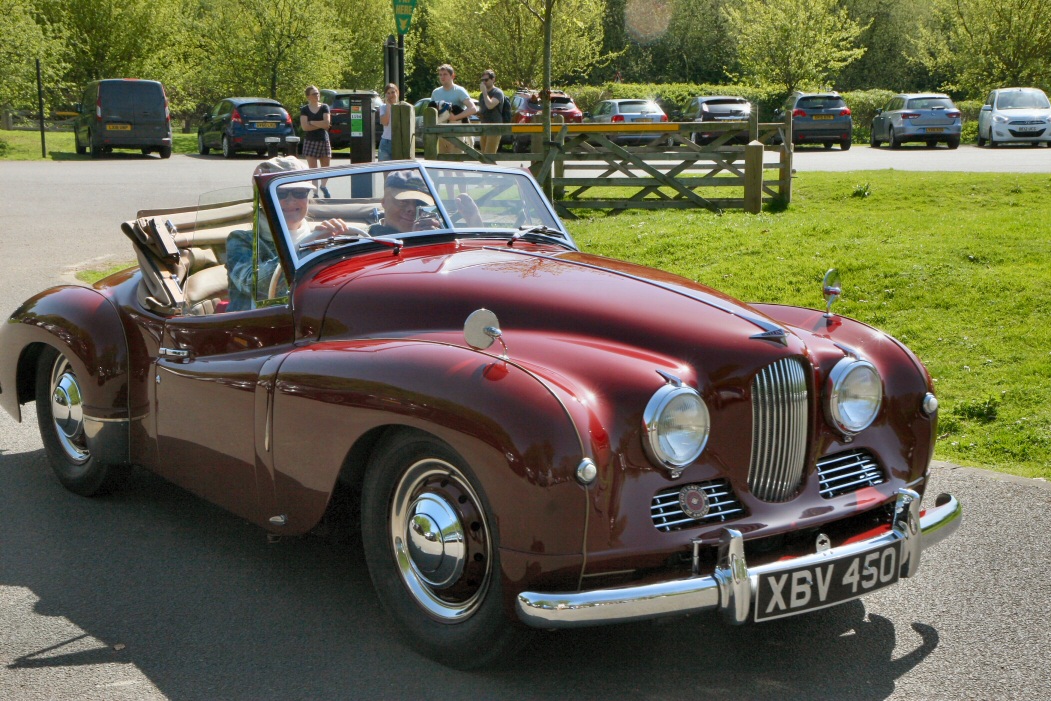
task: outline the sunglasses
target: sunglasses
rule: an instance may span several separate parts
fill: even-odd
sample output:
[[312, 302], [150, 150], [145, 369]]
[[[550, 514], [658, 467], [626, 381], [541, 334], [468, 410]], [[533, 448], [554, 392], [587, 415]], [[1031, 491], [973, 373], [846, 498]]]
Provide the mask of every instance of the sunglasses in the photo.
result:
[[279, 200], [284, 200], [290, 197], [297, 199], [306, 199], [311, 195], [311, 190], [296, 188], [294, 189], [282, 189], [277, 192], [277, 196]]

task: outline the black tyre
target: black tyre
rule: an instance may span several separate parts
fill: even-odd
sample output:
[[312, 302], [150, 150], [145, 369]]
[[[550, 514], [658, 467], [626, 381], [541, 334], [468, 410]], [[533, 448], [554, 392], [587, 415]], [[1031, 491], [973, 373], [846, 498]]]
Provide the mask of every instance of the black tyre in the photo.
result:
[[140, 151], [142, 155], [146, 156], [150, 155], [151, 152], [152, 154], [152, 149], [146, 148], [141, 148]]
[[1000, 145], [995, 139], [992, 129], [990, 127], [990, 131], [988, 140], [988, 144], [989, 148], [996, 148]]
[[229, 159], [235, 157], [236, 152], [228, 137], [224, 135], [222, 138], [222, 152], [224, 157]]
[[88, 148], [91, 158], [94, 159], [100, 158], [104, 154], [104, 149], [94, 144], [93, 138], [91, 132], [88, 132]]
[[937, 141], [928, 141], [925, 143], [925, 147], [929, 149], [933, 149], [937, 147]]
[[90, 452], [85, 435], [82, 397], [80, 381], [67, 358], [52, 347], [41, 354], [36, 375], [36, 399], [38, 422], [45, 451], [54, 473], [66, 489], [83, 496], [91, 496], [105, 492], [117, 485], [124, 472], [124, 467], [102, 463]]
[[833, 148], [834, 144], [831, 142], [826, 142], [822, 144], [824, 149], [826, 150], [830, 150]]
[[986, 139], [981, 136], [981, 132], [979, 129], [977, 140], [977, 145], [978, 147], [982, 147], [986, 145]]
[[81, 144], [78, 136], [75, 131], [74, 138], [75, 136], [75, 152], [79, 155], [84, 155], [87, 151], [87, 147]]
[[525, 630], [509, 620], [505, 614], [495, 524], [481, 492], [463, 459], [445, 444], [419, 431], [397, 434], [379, 446], [366, 471], [362, 495], [362, 537], [364, 553], [378, 598], [389, 615], [397, 622], [408, 644], [419, 652], [450, 667], [465, 669], [483, 666], [509, 654], [528, 638]]
[[875, 137], [875, 128], [871, 129], [870, 146], [873, 148], [879, 148], [883, 142]]
[[198, 147], [198, 153], [201, 155], [208, 155], [211, 149], [205, 143], [203, 135], [199, 133], [197, 141]]
[[851, 148], [852, 142], [848, 139], [849, 140], [844, 140], [840, 142], [840, 147], [842, 151], [846, 151]]
[[960, 144], [960, 138], [954, 138], [947, 141], [946, 144], [948, 149], [953, 150], [958, 148]]
[[157, 150], [159, 155], [161, 159], [167, 159], [171, 157], [172, 153], [172, 146], [163, 146]]
[[888, 142], [891, 149], [899, 149], [901, 146], [901, 142], [898, 141], [895, 133], [893, 128], [888, 128]]

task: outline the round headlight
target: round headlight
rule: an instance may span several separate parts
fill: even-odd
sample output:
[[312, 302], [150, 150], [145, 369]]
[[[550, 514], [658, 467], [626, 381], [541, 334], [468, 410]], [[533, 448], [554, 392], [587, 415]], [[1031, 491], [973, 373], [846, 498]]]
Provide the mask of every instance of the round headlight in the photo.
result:
[[644, 412], [644, 446], [651, 460], [664, 467], [669, 468], [675, 473], [695, 460], [702, 452], [708, 439], [710, 424], [708, 410], [703, 400], [695, 390], [689, 387], [668, 384], [660, 388], [649, 401]]
[[852, 358], [843, 358], [833, 369], [829, 376], [828, 409], [831, 420], [840, 431], [847, 435], [853, 435], [867, 428], [877, 416], [882, 400], [882, 385], [880, 377], [874, 366], [869, 362]]

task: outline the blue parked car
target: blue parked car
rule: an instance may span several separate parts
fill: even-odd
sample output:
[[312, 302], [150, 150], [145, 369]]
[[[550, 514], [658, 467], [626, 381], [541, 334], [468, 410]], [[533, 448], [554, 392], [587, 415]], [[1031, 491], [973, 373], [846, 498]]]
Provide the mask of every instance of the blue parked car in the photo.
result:
[[853, 122], [850, 110], [839, 93], [807, 93], [798, 91], [789, 96], [781, 109], [776, 110], [775, 115], [778, 120], [783, 119], [785, 115], [791, 115], [792, 139], [793, 144], [821, 144], [827, 149], [831, 149], [835, 144], [839, 144], [842, 150], [849, 150], [852, 140]]
[[220, 149], [224, 157], [231, 158], [239, 151], [253, 151], [262, 156], [267, 152], [267, 137], [277, 137], [281, 140], [279, 150], [288, 151], [285, 138], [294, 134], [292, 121], [289, 114], [278, 101], [269, 98], [249, 97], [230, 97], [222, 100], [204, 115], [198, 129], [198, 152], [206, 156], [212, 148]]
[[876, 112], [871, 129], [871, 147], [877, 148], [886, 141], [893, 150], [906, 142], [924, 142], [928, 148], [933, 148], [942, 141], [951, 149], [959, 148], [962, 126], [962, 113], [947, 95], [934, 93], [900, 94], [892, 97], [884, 108]]

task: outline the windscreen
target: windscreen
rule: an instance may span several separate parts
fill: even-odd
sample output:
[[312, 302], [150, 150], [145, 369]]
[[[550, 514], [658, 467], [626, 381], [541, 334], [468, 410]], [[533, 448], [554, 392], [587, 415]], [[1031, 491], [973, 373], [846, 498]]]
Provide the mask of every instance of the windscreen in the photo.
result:
[[621, 102], [619, 108], [620, 112], [626, 114], [637, 114], [649, 112], [661, 112], [660, 108], [655, 103], [646, 101], [631, 101], [629, 102]]
[[996, 105], [998, 109], [1051, 109], [1051, 104], [1046, 96], [1042, 91], [1034, 90], [1026, 90], [1022, 91], [1014, 91], [999, 94]]

